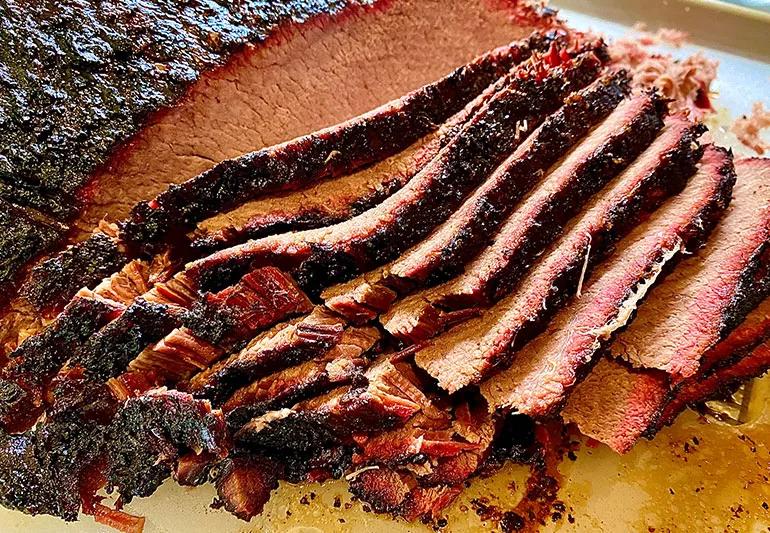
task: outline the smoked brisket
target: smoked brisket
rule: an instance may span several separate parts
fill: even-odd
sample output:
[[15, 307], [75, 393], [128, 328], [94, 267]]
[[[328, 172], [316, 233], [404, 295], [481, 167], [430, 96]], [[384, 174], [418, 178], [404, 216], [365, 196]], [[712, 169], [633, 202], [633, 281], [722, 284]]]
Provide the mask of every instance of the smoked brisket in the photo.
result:
[[[478, 382], [499, 366], [505, 366], [514, 350], [531, 338], [545, 320], [579, 289], [588, 256], [592, 265], [601, 260], [634, 224], [667, 197], [680, 189], [692, 172], [701, 151], [695, 141], [702, 129], [682, 117], [672, 117], [659, 137], [638, 160], [600, 192], [583, 213], [570, 223], [562, 237], [548, 250], [522, 281], [519, 288], [480, 317], [463, 324], [438, 337], [416, 354], [416, 363], [438, 379], [440, 385], [450, 391]], [[427, 321], [428, 327], [423, 326], [421, 330], [431, 330], [442, 323], [440, 314], [436, 320]]]
[[[611, 258], [599, 266], [577, 298], [551, 321], [543, 334], [514, 353], [509, 359], [511, 366], [481, 384], [481, 391], [492, 409], [506, 409], [532, 416], [543, 416], [553, 413], [566, 399], [566, 395], [581, 377], [597, 352], [612, 339], [614, 332], [628, 323], [636, 307], [664, 269], [685, 252], [699, 247], [727, 208], [735, 176], [731, 153], [712, 145], [706, 148], [698, 170], [684, 190], [632, 231], [619, 245]], [[490, 345], [509, 348], [510, 341]]]
[[770, 276], [767, 272], [770, 241], [770, 163], [765, 159], [741, 159], [735, 166], [738, 177], [730, 209], [702, 251], [695, 257], [685, 262], [651, 293], [650, 298], [639, 309], [633, 324], [619, 336], [612, 346], [612, 355], [625, 360], [638, 367], [660, 369], [670, 373], [675, 381], [692, 376], [697, 372], [701, 356], [741, 322], [749, 311], [765, 297], [770, 286]]
[[569, 219], [579, 212], [584, 202], [640, 154], [653, 140], [662, 126], [666, 108], [662, 100], [654, 94], [640, 94], [623, 103], [558, 165], [522, 202], [501, 227], [492, 244], [467, 266], [464, 273], [447, 283], [404, 300], [381, 318], [387, 330], [402, 340], [418, 342], [435, 334], [440, 322], [441, 310], [450, 311], [449, 317], [468, 316], [458, 312], [480, 307], [487, 307], [512, 291], [539, 255], [558, 236]]
[[[557, 108], [566, 96], [590, 83], [598, 74], [601, 64], [593, 53], [586, 53], [566, 62], [563, 66], [550, 66], [541, 58], [511, 71], [508, 86], [497, 93], [484, 107], [434, 159], [403, 188], [377, 207], [346, 222], [331, 227], [256, 240], [215, 254], [191, 264], [187, 274], [204, 288], [236, 275], [252, 262], [269, 260], [292, 267], [295, 277], [303, 288], [320, 289], [335, 281], [342, 281], [361, 270], [372, 267], [390, 260], [419, 240], [456, 209], [466, 195], [488, 175], [523, 139], [526, 133]], [[543, 69], [547, 69], [547, 74], [535, 74]]]
[[[233, 159], [224, 161], [207, 171], [181, 184], [171, 186], [151, 201], [143, 201], [133, 208], [130, 218], [120, 223], [120, 245], [109, 246], [95, 242], [104, 240], [97, 234], [36, 266], [25, 288], [25, 296], [39, 308], [61, 306], [80, 286], [89, 286], [114, 271], [113, 263], [124, 261], [140, 252], [156, 250], [164, 244], [168, 236], [177, 239], [179, 234], [194, 228], [198, 221], [261, 195], [299, 189], [324, 179], [339, 176], [397, 153], [430, 132], [479, 94], [517, 62], [527, 58], [532, 50], [546, 46], [551, 38], [537, 34], [530, 39], [494, 50], [459, 68], [443, 78], [370, 112], [338, 125]], [[109, 257], [119, 254], [110, 261], [101, 260], [105, 252]], [[82, 265], [94, 265], [89, 269], [80, 269]]]
[[549, 117], [502, 164], [449, 219], [424, 241], [405, 253], [395, 261], [374, 272], [368, 273], [344, 285], [325, 291], [323, 295], [327, 306], [351, 319], [374, 318], [378, 312], [385, 311], [390, 302], [376, 296], [394, 290], [403, 293], [416, 286], [457, 273], [464, 263], [487, 243], [485, 236], [493, 232], [516, 205], [517, 201], [541, 178], [546, 169], [554, 163], [594, 125], [608, 114], [622, 99], [627, 91], [627, 78], [622, 72], [603, 78], [569, 98], [561, 109]]

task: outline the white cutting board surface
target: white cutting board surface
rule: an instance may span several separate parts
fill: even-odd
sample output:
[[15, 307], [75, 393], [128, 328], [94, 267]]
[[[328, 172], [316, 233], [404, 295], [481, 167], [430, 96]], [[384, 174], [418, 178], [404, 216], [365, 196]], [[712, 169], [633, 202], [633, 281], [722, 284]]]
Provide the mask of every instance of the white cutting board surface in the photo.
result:
[[[653, 442], [642, 441], [630, 454], [621, 458], [604, 447], [581, 447], [576, 461], [565, 461], [559, 469], [564, 477], [561, 496], [567, 507], [564, 520], [549, 525], [546, 530], [573, 531], [715, 531], [766, 532], [770, 529], [770, 512], [762, 506], [770, 502], [770, 378], [765, 378], [755, 386], [754, 420], [738, 428], [703, 419], [688, 411], [673, 427], [665, 429]], [[224, 512], [207, 508], [215, 494], [212, 487], [182, 488], [169, 481], [152, 497], [127, 504], [126, 511], [147, 517], [146, 533], [262, 532], [306, 532], [359, 531], [391, 533], [432, 530], [426, 526], [382, 517], [364, 511], [359, 503], [351, 503], [344, 481], [328, 482], [322, 485], [293, 486], [284, 482], [261, 515], [247, 524]], [[770, 109], [770, 65], [708, 48], [690, 46], [670, 51], [676, 55], [688, 55], [699, 49], [720, 61], [719, 78], [715, 84], [720, 123], [729, 124], [733, 118], [748, 111], [753, 101], [760, 100]], [[475, 531], [492, 529], [495, 524], [482, 522], [471, 508], [471, 499], [485, 497], [503, 510], [511, 509], [521, 497], [528, 470], [511, 464], [490, 479], [475, 480], [448, 512], [449, 525], [443, 531]], [[110, 532], [86, 516], [79, 523], [67, 524], [50, 517], [30, 517], [0, 508], [0, 533]], [[612, 37], [626, 35], [628, 27], [563, 9], [562, 14], [574, 28], [596, 30]], [[721, 132], [716, 135], [725, 144], [733, 145], [738, 153], [748, 153], [734, 144], [732, 134]], [[343, 505], [336, 509], [332, 503], [338, 495]], [[568, 513], [574, 518], [574, 524], [565, 519]]]

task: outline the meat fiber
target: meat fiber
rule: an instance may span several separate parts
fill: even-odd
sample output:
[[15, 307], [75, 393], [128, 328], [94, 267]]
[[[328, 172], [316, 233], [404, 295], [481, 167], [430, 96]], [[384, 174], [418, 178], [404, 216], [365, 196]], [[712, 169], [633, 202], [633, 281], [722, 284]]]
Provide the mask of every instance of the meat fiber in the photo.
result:
[[[600, 62], [593, 54], [587, 53], [560, 66], [550, 66], [542, 59], [514, 70], [508, 75], [509, 85], [497, 93], [445, 148], [406, 186], [377, 207], [344, 223], [326, 228], [261, 239], [223, 251], [193, 263], [188, 270], [188, 275], [206, 288], [215, 280], [231, 277], [253, 261], [269, 260], [291, 265], [298, 281], [304, 287], [324, 287], [334, 281], [343, 281], [362, 269], [375, 266], [391, 259], [422, 238], [453, 211], [470, 191], [484, 179], [521, 142], [528, 132], [558, 107], [563, 99], [572, 92], [589, 84], [598, 74]], [[535, 74], [536, 69], [546, 69], [547, 73], [542, 75]]]
[[456, 273], [468, 259], [486, 244], [484, 236], [493, 231], [515, 206], [518, 200], [540, 179], [547, 168], [555, 162], [595, 124], [614, 108], [624, 96], [627, 81], [623, 73], [605, 77], [569, 98], [565, 106], [544, 121], [463, 205], [427, 239], [404, 254], [400, 258], [376, 271], [324, 292], [326, 305], [353, 320], [372, 319], [379, 312], [387, 310], [391, 297], [382, 298], [394, 290], [402, 293], [431, 280]]
[[[480, 317], [469, 321], [436, 338], [418, 351], [415, 358], [416, 363], [438, 379], [440, 386], [452, 392], [472, 383], [477, 383], [497, 367], [510, 361], [511, 352], [526, 342], [567, 299], [580, 290], [584, 270], [589, 266], [586, 257], [594, 264], [602, 259], [613, 246], [635, 223], [667, 197], [680, 189], [694, 169], [700, 150], [695, 140], [702, 130], [682, 117], [673, 117], [659, 137], [635, 163], [598, 193], [582, 214], [570, 223], [564, 234], [543, 256], [522, 281], [519, 288]], [[434, 331], [447, 319], [440, 316], [432, 321], [420, 316], [421, 330]]]
[[743, 159], [737, 163], [736, 170], [740, 178], [735, 186], [731, 208], [704, 249], [694, 258], [684, 263], [653, 291], [649, 299], [639, 310], [633, 324], [620, 335], [612, 347], [612, 356], [626, 360], [637, 367], [656, 368], [669, 372], [675, 381], [692, 376], [697, 372], [702, 355], [741, 322], [746, 314], [766, 296], [770, 280], [766, 272], [768, 264], [767, 251], [770, 240], [770, 163], [761, 159]]
[[770, 337], [770, 300], [766, 299], [747, 316], [745, 320], [722, 341], [703, 355], [698, 374], [673, 385], [665, 372], [655, 369], [639, 369], [622, 362], [608, 358], [600, 360], [586, 378], [575, 387], [562, 413], [564, 419], [577, 425], [581, 432], [606, 444], [619, 453], [627, 453], [641, 436], [651, 437], [659, 428], [668, 423], [687, 405], [699, 401], [716, 392], [724, 381], [715, 375], [734, 377], [724, 379], [725, 388], [742, 376], [746, 378], [762, 372], [762, 349], [754, 362], [743, 363], [744, 358], [751, 357], [751, 352]]
[[[697, 249], [726, 209], [735, 176], [731, 154], [710, 145], [705, 152], [698, 171], [683, 192], [668, 202], [622, 241], [612, 257], [598, 268], [577, 299], [554, 318], [544, 333], [513, 354], [509, 359], [511, 366], [481, 384], [481, 392], [493, 409], [507, 409], [533, 416], [549, 415], [563, 403], [568, 392], [580, 378], [598, 350], [612, 338], [614, 332], [626, 325], [638, 303], [645, 295], [665, 267], [685, 251]], [[501, 345], [505, 348], [513, 344], [509, 340]]]

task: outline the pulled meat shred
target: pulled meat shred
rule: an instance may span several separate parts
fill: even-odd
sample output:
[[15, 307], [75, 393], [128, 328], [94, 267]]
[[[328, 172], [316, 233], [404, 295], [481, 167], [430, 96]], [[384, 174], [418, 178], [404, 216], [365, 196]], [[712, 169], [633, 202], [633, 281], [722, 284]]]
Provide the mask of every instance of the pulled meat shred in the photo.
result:
[[755, 102], [750, 115], [745, 115], [734, 122], [731, 129], [741, 143], [747, 147], [753, 150], [760, 155], [764, 154], [766, 150], [770, 150], [770, 143], [762, 138], [762, 130], [770, 127], [770, 110], [766, 110], [762, 102]]
[[640, 37], [619, 39], [608, 48], [614, 65], [628, 70], [633, 73], [633, 84], [638, 87], [654, 86], [667, 98], [672, 100], [671, 106], [674, 111], [687, 110], [692, 118], [697, 120], [713, 110], [709, 98], [711, 83], [716, 79], [718, 62], [710, 59], [698, 52], [683, 59], [676, 59], [670, 55], [653, 51], [647, 47], [664, 43], [679, 47], [686, 41], [686, 34], [672, 30], [660, 29], [657, 34], [643, 33]]

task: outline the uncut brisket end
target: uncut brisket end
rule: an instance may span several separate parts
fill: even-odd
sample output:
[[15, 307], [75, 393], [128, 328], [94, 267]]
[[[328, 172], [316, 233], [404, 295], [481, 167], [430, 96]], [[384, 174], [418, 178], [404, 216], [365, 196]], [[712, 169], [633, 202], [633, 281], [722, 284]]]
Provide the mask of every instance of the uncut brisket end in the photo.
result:
[[0, 101], [5, 128], [1, 181], [19, 189], [29, 188], [44, 197], [63, 198], [70, 204], [98, 165], [104, 162], [115, 146], [136, 132], [151, 112], [174, 103], [202, 72], [222, 63], [238, 47], [247, 42], [263, 39], [285, 21], [303, 21], [317, 14], [338, 12], [346, 3], [322, 1], [313, 3], [294, 1], [268, 8], [254, 1], [232, 6], [205, 4], [185, 6], [167, 2], [136, 6], [63, 5], [57, 2], [44, 1], [31, 5], [11, 0], [2, 9], [5, 25], [2, 31], [5, 49], [14, 52], [3, 54], [2, 69], [7, 90]]
[[550, 67], [546, 74], [536, 72], [548, 67], [542, 58], [522, 67], [514, 68], [508, 75], [509, 85], [497, 93], [435, 158], [403, 188], [377, 207], [344, 223], [327, 228], [257, 240], [218, 253], [193, 263], [188, 270], [188, 275], [204, 287], [216, 281], [236, 274], [250, 263], [259, 260], [271, 260], [292, 265], [298, 282], [305, 288], [317, 289], [347, 278], [361, 270], [385, 263], [422, 238], [453, 211], [470, 191], [483, 180], [522, 139], [516, 133], [524, 125], [533, 128], [559, 105], [566, 95], [592, 82], [602, 65], [593, 53], [585, 53], [559, 67]]
[[456, 273], [469, 258], [485, 245], [487, 238], [516, 205], [516, 201], [540, 179], [547, 168], [555, 162], [595, 124], [605, 116], [621, 101], [627, 90], [627, 79], [622, 72], [599, 79], [590, 86], [568, 98], [564, 106], [544, 121], [531, 135], [450, 218], [429, 237], [392, 263], [343, 285], [329, 289], [323, 295], [327, 306], [353, 320], [372, 319], [379, 313], [388, 309], [391, 298], [378, 298], [379, 294], [388, 294], [393, 288], [403, 293], [414, 287]]
[[99, 233], [36, 266], [24, 290], [26, 296], [38, 309], [62, 306], [79, 287], [93, 285], [140, 251], [152, 251], [167, 240], [194, 228], [195, 224], [207, 217], [261, 195], [299, 189], [323, 179], [341, 175], [394, 154], [431, 131], [475, 97], [517, 62], [527, 58], [533, 49], [545, 49], [554, 37], [537, 34], [529, 39], [493, 50], [439, 80], [370, 112], [333, 127], [234, 159], [225, 161], [180, 185], [173, 185], [153, 200], [136, 205], [129, 219], [121, 223], [120, 239], [108, 242]]
[[657, 368], [672, 374], [674, 381], [694, 375], [698, 368], [701, 356], [741, 322], [749, 311], [767, 295], [770, 279], [767, 273], [770, 239], [770, 160], [752, 158], [738, 161], [735, 166], [739, 178], [736, 184], [730, 209], [712, 237], [697, 257], [685, 262], [662, 283], [639, 310], [633, 324], [620, 335], [612, 347], [612, 355], [640, 367]]
[[638, 302], [642, 299], [664, 269], [686, 250], [698, 249], [727, 207], [735, 176], [731, 153], [712, 145], [706, 148], [698, 170], [685, 189], [633, 230], [619, 245], [611, 258], [599, 266], [581, 295], [555, 317], [543, 334], [513, 354], [510, 367], [481, 384], [481, 391], [492, 409], [506, 409], [533, 416], [545, 416], [560, 407], [597, 352], [610, 341], [615, 331], [628, 323]]
[[[162, 241], [170, 232], [189, 226], [217, 212], [264, 193], [298, 188], [318, 180], [338, 176], [397, 153], [434, 129], [455, 113], [519, 61], [531, 53], [530, 40], [498, 48], [455, 70], [443, 78], [370, 112], [339, 125], [231, 160], [223, 162], [206, 172], [180, 185], [174, 185], [150, 202], [143, 202], [135, 207], [129, 220], [123, 223], [121, 236], [128, 245], [144, 249]], [[537, 34], [530, 39], [536, 45], [547, 38]]]
[[[522, 281], [519, 289], [482, 315], [436, 338], [416, 354], [416, 363], [438, 379], [440, 386], [452, 391], [485, 378], [496, 366], [505, 365], [512, 349], [521, 345], [538, 332], [542, 325], [574, 292], [581, 282], [583, 269], [595, 264], [610, 252], [615, 243], [641, 219], [666, 198], [680, 189], [694, 170], [701, 151], [696, 141], [702, 129], [681, 116], [670, 118], [658, 139], [624, 172], [593, 198], [583, 213], [569, 224], [562, 237], [553, 244]], [[448, 318], [423, 312], [419, 331], [436, 331]]]
[[[529, 193], [502, 226], [491, 246], [466, 267], [465, 272], [450, 282], [405, 300], [380, 318], [387, 330], [402, 340], [417, 342], [433, 335], [441, 325], [441, 309], [456, 312], [490, 305], [510, 292], [540, 254], [562, 231], [569, 218], [576, 215], [588, 199], [640, 154], [653, 140], [663, 125], [663, 116], [666, 111], [665, 103], [654, 94], [640, 94], [624, 102], [565, 158], [536, 188]], [[461, 312], [447, 316], [463, 316]]]
[[[105, 162], [116, 146], [138, 131], [151, 113], [178, 100], [203, 71], [223, 63], [234, 49], [247, 42], [263, 39], [285, 20], [301, 21], [320, 13], [337, 12], [346, 4], [337, 2], [290, 2], [268, 9], [253, 1], [239, 6], [201, 5], [183, 6], [168, 2], [130, 7], [123, 5], [69, 4], [47, 1], [30, 4], [13, 0], [2, 5], [2, 59], [0, 63], [4, 90], [0, 91], [0, 118], [4, 133], [0, 156], [0, 198], [63, 222], [73, 217], [80, 207], [82, 191], [97, 167]], [[25, 248], [31, 243], [49, 237], [49, 248], [64, 238], [64, 233], [49, 235], [41, 227], [16, 226], [13, 233], [0, 232], [10, 239], [1, 246]], [[13, 276], [34, 256], [18, 254], [9, 274]], [[43, 251], [38, 243], [36, 255]]]

